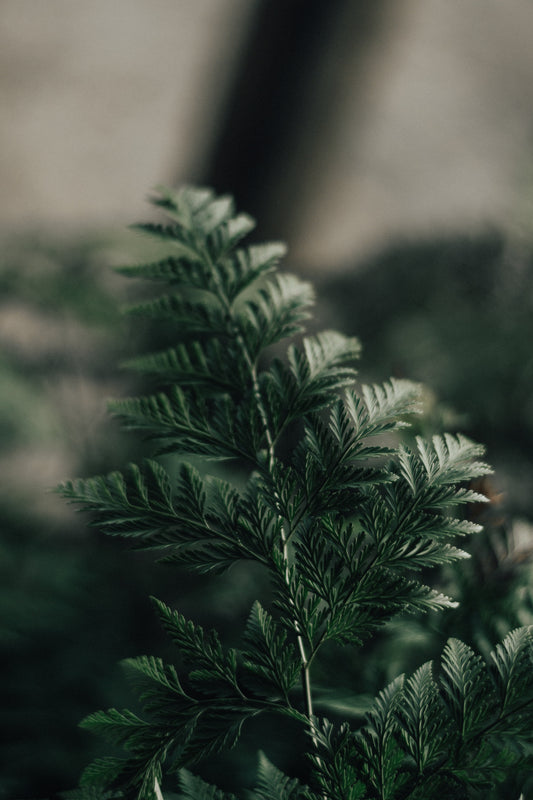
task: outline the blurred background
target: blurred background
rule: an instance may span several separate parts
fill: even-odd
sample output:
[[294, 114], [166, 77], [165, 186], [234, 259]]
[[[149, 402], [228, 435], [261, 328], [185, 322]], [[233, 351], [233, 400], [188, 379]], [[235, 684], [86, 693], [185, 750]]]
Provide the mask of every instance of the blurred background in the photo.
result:
[[[382, 380], [392, 374], [420, 380], [429, 386], [423, 432], [457, 429], [485, 443], [496, 474], [487, 488], [492, 499], [470, 571], [443, 577], [463, 600], [464, 613], [449, 621], [452, 631], [486, 650], [511, 627], [531, 621], [533, 386], [533, 4], [528, 0], [473, 0], [460, 4], [431, 0], [122, 0], [74, 3], [70, 0], [3, 0], [0, 6], [0, 186], [0, 470], [0, 639], [2, 736], [0, 798], [47, 798], [71, 787], [98, 745], [75, 728], [81, 717], [98, 708], [131, 702], [116, 664], [122, 657], [163, 650], [147, 598], [152, 592], [202, 620], [217, 597], [218, 626], [229, 630], [247, 614], [255, 583], [246, 568], [211, 584], [208, 604], [204, 584], [173, 574], [93, 532], [49, 490], [64, 478], [112, 470], [141, 451], [106, 418], [105, 398], [131, 390], [131, 379], [116, 369], [120, 360], [149, 344], [120, 317], [119, 307], [131, 290], [109, 267], [142, 260], [142, 243], [125, 226], [151, 217], [145, 196], [157, 184], [201, 183], [235, 195], [238, 207], [258, 217], [260, 238], [284, 239], [290, 245], [288, 267], [318, 285], [318, 323], [361, 336], [363, 379]], [[393, 630], [376, 656], [382, 667], [359, 677], [370, 692], [406, 665]], [[446, 637], [448, 621], [411, 624], [414, 666]]]

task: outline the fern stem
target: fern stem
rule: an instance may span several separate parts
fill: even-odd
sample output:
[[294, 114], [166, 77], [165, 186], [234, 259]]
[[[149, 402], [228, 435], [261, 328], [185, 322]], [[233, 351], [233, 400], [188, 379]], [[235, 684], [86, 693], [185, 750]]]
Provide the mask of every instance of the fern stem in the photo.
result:
[[[218, 289], [218, 298], [224, 309], [231, 327], [230, 333], [234, 338], [242, 354], [249, 373], [254, 397], [263, 427], [267, 446], [268, 458], [268, 470], [271, 475], [274, 469], [275, 451], [275, 440], [271, 431], [267, 412], [262, 397], [258, 378], [256, 365], [250, 354], [244, 338], [233, 316], [231, 304], [225, 293], [216, 271], [213, 267], [209, 255], [204, 250], [203, 255], [209, 264]], [[299, 623], [295, 615], [293, 622], [302, 665], [302, 686], [304, 694], [305, 714], [309, 722], [309, 727], [314, 748], [318, 751], [318, 741], [315, 734], [312, 719], [314, 715], [313, 708], [312, 689], [310, 672], [311, 660], [308, 656], [304, 636]], [[289, 558], [288, 537], [283, 523], [281, 529], [281, 539], [283, 558], [285, 569], [285, 582], [289, 586]], [[280, 507], [280, 499], [274, 489], [276, 504]]]
[[[269, 472], [273, 473], [275, 452], [275, 442], [271, 433], [267, 415], [263, 402], [258, 381], [256, 368], [251, 358], [242, 335], [237, 331], [236, 337], [249, 369], [252, 382], [252, 387], [263, 425], [268, 448], [268, 464]], [[303, 633], [298, 621], [295, 617], [293, 621], [302, 664], [302, 683], [305, 701], [305, 712], [310, 724], [311, 736], [315, 749], [318, 749], [318, 742], [314, 733], [312, 721], [313, 713], [312, 688], [310, 674], [310, 661], [308, 657]], [[288, 539], [284, 524], [281, 528], [281, 538], [285, 568], [285, 582], [289, 585], [289, 558]], [[276, 501], [279, 505], [279, 500], [277, 496]]]
[[[309, 723], [310, 733], [314, 748], [318, 752], [319, 747], [317, 738], [314, 732], [313, 719], [314, 713], [313, 708], [312, 689], [310, 672], [311, 660], [308, 656], [303, 633], [295, 615], [293, 622], [302, 664], [302, 686], [304, 694], [305, 713]], [[237, 331], [237, 340], [242, 351], [250, 372], [253, 391], [264, 428], [268, 449], [268, 468], [271, 475], [273, 471], [275, 454], [275, 443], [270, 428], [266, 411], [263, 402], [258, 381], [256, 368], [251, 358], [241, 333]], [[281, 537], [283, 557], [285, 568], [285, 581], [288, 586], [290, 579], [289, 570], [289, 555], [288, 538], [284, 524], [281, 524]], [[279, 507], [279, 498], [275, 492], [276, 503]]]
[[[256, 368], [251, 358], [241, 333], [236, 331], [236, 337], [249, 369], [254, 395], [264, 428], [268, 451], [268, 469], [271, 474], [274, 468], [275, 444], [270, 428], [266, 411], [263, 402], [258, 381]], [[305, 712], [310, 724], [311, 734], [314, 746], [318, 750], [318, 742], [314, 734], [312, 722], [313, 712], [312, 690], [310, 674], [310, 661], [308, 657], [303, 633], [296, 618], [293, 621], [302, 664], [302, 683], [305, 701]], [[285, 582], [289, 585], [289, 558], [288, 539], [284, 524], [281, 525], [281, 538], [285, 568]], [[279, 498], [275, 497], [278, 504]]]
[[156, 800], [163, 800], [163, 795], [160, 788], [157, 778], [154, 778], [154, 792]]

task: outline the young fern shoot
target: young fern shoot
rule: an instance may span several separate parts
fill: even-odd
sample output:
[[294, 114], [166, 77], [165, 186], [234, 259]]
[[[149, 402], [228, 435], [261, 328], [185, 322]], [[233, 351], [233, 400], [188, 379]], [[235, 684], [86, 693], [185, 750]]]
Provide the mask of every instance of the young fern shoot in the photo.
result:
[[[153, 202], [169, 217], [168, 225], [139, 225], [140, 230], [169, 244], [169, 254], [156, 262], [122, 269], [125, 275], [159, 282], [165, 290], [159, 298], [136, 305], [130, 313], [172, 323], [174, 342], [167, 350], [133, 359], [128, 367], [157, 379], [161, 390], [152, 395], [114, 401], [110, 408], [126, 427], [156, 442], [156, 455], [173, 454], [180, 464], [176, 481], [155, 457], [106, 476], [64, 482], [61, 494], [93, 514], [93, 522], [109, 535], [127, 538], [133, 546], [158, 549], [162, 558], [201, 573], [224, 571], [239, 560], [258, 562], [269, 573], [275, 600], [265, 608], [259, 597], [252, 607], [240, 648], [225, 648], [215, 630], [208, 632], [156, 599], [155, 610], [190, 670], [183, 674], [153, 655], [129, 659], [124, 666], [137, 687], [143, 715], [114, 709], [90, 715], [82, 724], [125, 749], [125, 757], [98, 760], [84, 772], [78, 797], [133, 797], [148, 800], [165, 796], [167, 776], [176, 776], [172, 797], [227, 800], [232, 796], [208, 785], [188, 771], [197, 762], [237, 743], [246, 720], [271, 711], [302, 725], [302, 750], [308, 750], [313, 767], [308, 788], [283, 775], [261, 753], [257, 788], [245, 796], [257, 800], [389, 798], [467, 797], [465, 787], [495, 784], [510, 767], [529, 766], [530, 758], [520, 745], [532, 741], [531, 631], [521, 628], [499, 646], [491, 669], [462, 642], [450, 640], [439, 672], [426, 663], [409, 680], [401, 676], [378, 696], [360, 731], [320, 719], [314, 714], [311, 668], [329, 642], [357, 648], [396, 614], [453, 607], [453, 601], [424, 583], [428, 569], [468, 557], [456, 542], [480, 528], [455, 516], [460, 505], [485, 499], [467, 488], [469, 480], [489, 473], [481, 447], [458, 434], [416, 440], [414, 449], [396, 444], [392, 434], [419, 410], [419, 387], [405, 379], [356, 388], [354, 362], [360, 351], [358, 340], [330, 331], [303, 337], [303, 325], [314, 301], [311, 285], [277, 270], [286, 248], [280, 244], [242, 246], [241, 241], [255, 227], [251, 217], [235, 213], [232, 200], [204, 189], [186, 188], [177, 191], [161, 190]], [[235, 460], [249, 471], [244, 489], [208, 474], [209, 459]], [[186, 460], [192, 456], [206, 459], [202, 472]]]

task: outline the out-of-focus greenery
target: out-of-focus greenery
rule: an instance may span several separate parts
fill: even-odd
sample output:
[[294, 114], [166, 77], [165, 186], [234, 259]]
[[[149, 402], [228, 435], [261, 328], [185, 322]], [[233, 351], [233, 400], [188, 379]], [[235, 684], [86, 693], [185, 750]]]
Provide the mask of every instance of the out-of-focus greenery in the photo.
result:
[[[111, 549], [103, 559], [103, 546], [84, 532], [84, 528], [47, 493], [57, 478], [72, 468], [92, 469], [92, 462], [103, 464], [119, 441], [118, 434], [100, 422], [99, 408], [92, 400], [93, 387], [104, 385], [111, 377], [108, 358], [117, 361], [116, 332], [118, 321], [116, 305], [100, 276], [109, 242], [56, 239], [35, 235], [3, 241], [0, 274], [0, 460], [3, 475], [0, 490], [1, 537], [0, 544], [0, 638], [2, 729], [0, 792], [2, 798], [41, 797], [75, 780], [87, 743], [77, 730], [77, 719], [109, 688], [121, 692], [111, 664], [122, 654], [134, 627], [129, 613], [122, 618], [120, 605], [112, 625], [107, 612], [116, 569]], [[84, 422], [76, 427], [76, 413]]]
[[330, 317], [339, 327], [360, 337], [364, 346], [363, 362], [380, 375], [406, 376], [424, 383], [436, 395], [434, 425], [449, 424], [450, 413], [464, 432], [487, 445], [489, 459], [496, 469], [499, 491], [505, 491], [506, 505], [515, 513], [533, 520], [533, 461], [533, 249], [524, 242], [519, 242], [496, 230], [476, 237], [462, 237], [398, 244], [333, 280], [324, 279], [319, 290], [330, 302]]
[[[204, 624], [230, 632], [247, 612], [257, 576], [244, 567], [224, 579], [194, 579], [154, 564], [150, 556], [130, 553], [86, 528], [86, 520], [66, 511], [59, 498], [45, 494], [61, 477], [106, 472], [131, 457], [133, 443], [106, 418], [104, 397], [125, 392], [127, 376], [117, 379], [117, 364], [131, 353], [131, 332], [117, 312], [124, 281], [113, 277], [109, 265], [131, 260], [131, 249], [102, 237], [59, 239], [34, 235], [4, 242], [0, 282], [0, 459], [2, 466], [0, 564], [0, 638], [2, 727], [0, 799], [51, 797], [76, 783], [81, 769], [100, 746], [76, 727], [79, 719], [99, 707], [127, 705], [131, 698], [116, 664], [123, 657], [166, 650], [147, 597], [155, 592]], [[457, 427], [488, 445], [488, 460], [498, 467], [492, 482], [493, 504], [483, 512], [488, 531], [472, 543], [475, 559], [442, 576], [448, 591], [463, 601], [460, 609], [436, 617], [407, 619], [390, 627], [361, 667], [349, 663], [345, 682], [358, 696], [374, 692], [400, 671], [413, 669], [440, 649], [450, 632], [486, 651], [513, 626], [533, 620], [531, 557], [533, 404], [533, 260], [528, 249], [513, 247], [502, 234], [493, 233], [481, 238], [399, 246], [335, 282], [325, 280], [318, 290], [323, 315], [331, 317], [331, 326], [359, 336], [364, 344], [363, 378], [381, 380], [391, 375], [421, 380], [431, 388], [424, 433]], [[280, 755], [278, 765], [291, 772], [289, 752]], [[206, 606], [219, 608], [219, 619], [207, 618]], [[332, 712], [343, 699], [323, 697]], [[397, 648], [408, 630], [412, 648]], [[331, 648], [331, 663], [339, 670], [338, 654]], [[236, 769], [250, 762], [235, 755]]]
[[[445, 429], [458, 430], [487, 445], [487, 458], [495, 467], [495, 474], [484, 481], [483, 491], [490, 497], [490, 505], [470, 508], [470, 515], [486, 528], [468, 544], [472, 558], [444, 571], [441, 577], [443, 590], [461, 602], [459, 608], [423, 618], [407, 618], [391, 625], [374, 646], [373, 656], [352, 670], [352, 681], [372, 692], [404, 670], [411, 671], [426, 659], [435, 658], [450, 634], [487, 653], [512, 628], [533, 623], [533, 385], [533, 248], [494, 230], [483, 235], [399, 243], [334, 279], [323, 278], [319, 289], [326, 321], [360, 337], [363, 343], [363, 371], [376, 381], [390, 375], [418, 380], [427, 387], [426, 410], [419, 432], [426, 436]], [[491, 798], [518, 796], [521, 787], [526, 798], [533, 797], [533, 782], [521, 776], [502, 787]], [[407, 635], [412, 647], [401, 646]], [[338, 663], [333, 652], [332, 663]]]
[[[142, 225], [141, 230], [169, 244], [169, 256], [124, 270], [129, 276], [162, 282], [169, 293], [130, 309], [137, 316], [174, 321], [174, 347], [134, 359], [130, 366], [157, 379], [159, 393], [119, 401], [111, 406], [129, 430], [147, 433], [168, 456], [192, 452], [201, 458], [233, 460], [249, 467], [240, 493], [183, 463], [178, 476], [152, 460], [109, 475], [64, 481], [61, 494], [92, 513], [98, 529], [162, 553], [164, 558], [204, 574], [250, 560], [268, 572], [276, 594], [271, 615], [255, 604], [241, 646], [226, 655], [216, 633], [209, 636], [193, 621], [157, 602], [160, 616], [179, 652], [176, 668], [148, 655], [128, 661], [127, 669], [137, 691], [141, 716], [114, 709], [92, 713], [82, 725], [127, 750], [126, 759], [92, 762], [81, 781], [87, 800], [95, 787], [121, 787], [128, 797], [135, 786], [139, 797], [155, 800], [167, 770], [171, 782], [179, 768], [211, 760], [213, 753], [234, 748], [244, 722], [267, 711], [302, 723], [316, 746], [305, 736], [313, 789], [304, 796], [432, 797], [435, 792], [461, 798], [532, 765], [528, 752], [531, 728], [529, 627], [513, 632], [494, 656], [499, 674], [481, 679], [480, 658], [457, 638], [450, 641], [443, 657], [439, 688], [428, 661], [405, 686], [400, 675], [372, 704], [365, 729], [350, 736], [344, 727], [315, 726], [310, 668], [328, 642], [356, 647], [341, 653], [338, 662], [373, 659], [360, 645], [402, 609], [414, 613], [453, 607], [446, 596], [430, 589], [425, 574], [465, 555], [448, 545], [481, 529], [474, 522], [454, 518], [461, 503], [480, 505], [487, 497], [463, 486], [490, 474], [490, 467], [477, 459], [485, 449], [463, 437], [434, 435], [432, 442], [417, 437], [416, 450], [394, 442], [391, 432], [403, 427], [402, 417], [419, 411], [419, 386], [403, 379], [361, 388], [361, 396], [353, 394], [358, 340], [327, 330], [290, 347], [286, 363], [268, 360], [267, 346], [300, 332], [312, 298], [308, 284], [288, 275], [271, 275], [283, 250], [278, 244], [247, 248], [236, 245], [254, 225], [248, 216], [236, 214], [230, 197], [216, 198], [210, 190], [184, 188], [176, 192], [164, 190], [152, 201], [170, 217], [171, 225]], [[275, 446], [293, 421], [291, 460], [284, 460]], [[339, 684], [339, 670], [326, 672], [327, 689], [351, 689], [353, 682]], [[305, 702], [288, 697], [301, 675]], [[186, 796], [211, 797], [214, 789], [185, 791]], [[366, 438], [380, 434], [387, 438], [366, 448]], [[266, 731], [264, 746], [268, 753], [273, 732]], [[280, 791], [259, 791], [260, 796], [279, 796]], [[225, 765], [220, 779], [236, 773]], [[399, 649], [412, 650], [409, 637]]]
[[[197, 579], [155, 564], [151, 556], [130, 552], [87, 527], [87, 518], [78, 516], [50, 491], [63, 477], [108, 471], [139, 453], [106, 413], [106, 398], [127, 393], [133, 379], [118, 366], [134, 350], [134, 340], [152, 337], [151, 331], [127, 328], [119, 311], [128, 283], [113, 273], [111, 267], [131, 260], [130, 243], [103, 236], [82, 238], [32, 234], [3, 240], [0, 270], [0, 462], [3, 468], [0, 489], [0, 641], [2, 732], [0, 747], [0, 799], [6, 800], [56, 797], [59, 792], [75, 785], [89, 757], [97, 754], [100, 743], [78, 729], [79, 720], [101, 705], [126, 704], [131, 697], [118, 665], [119, 660], [145, 652], [165, 651], [166, 645], [148, 597], [155, 591], [168, 602], [175, 602], [205, 623], [228, 630], [240, 615], [244, 621], [258, 577], [247, 570], [235, 571], [230, 580]], [[218, 597], [219, 619], [202, 619], [206, 593]], [[142, 252], [143, 241], [136, 240], [135, 249]]]

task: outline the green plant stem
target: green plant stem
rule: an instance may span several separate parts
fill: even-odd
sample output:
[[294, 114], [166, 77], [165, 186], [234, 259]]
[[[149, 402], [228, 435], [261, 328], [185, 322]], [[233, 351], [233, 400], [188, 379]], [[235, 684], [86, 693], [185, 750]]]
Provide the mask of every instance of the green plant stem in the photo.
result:
[[[264, 427], [268, 450], [268, 463], [269, 471], [273, 472], [274, 462], [274, 452], [275, 444], [270, 429], [267, 416], [262, 399], [255, 366], [249, 354], [242, 336], [237, 332], [237, 340], [245, 358], [250, 373], [254, 395]], [[304, 692], [306, 715], [312, 728], [313, 707], [310, 674], [310, 662], [307, 653], [303, 634], [295, 617], [293, 621], [302, 663], [302, 684]], [[283, 523], [281, 529], [281, 535], [283, 558], [285, 566], [285, 579], [288, 586], [289, 583], [289, 562], [288, 539]], [[316, 748], [318, 748], [318, 742], [312, 732], [312, 739]]]
[[[268, 469], [271, 475], [274, 469], [275, 447], [275, 441], [271, 431], [259, 384], [256, 365], [249, 352], [245, 341], [234, 318], [232, 307], [219, 280], [209, 255], [206, 251], [202, 249], [202, 256], [208, 263], [215, 278], [218, 291], [217, 295], [231, 326], [231, 333], [234, 337], [241, 351], [249, 372], [253, 393], [263, 426], [265, 435], [268, 453]], [[319, 747], [317, 738], [314, 731], [313, 718], [314, 714], [310, 671], [311, 661], [308, 656], [303, 633], [295, 615], [293, 622], [302, 665], [301, 671], [305, 708], [305, 714], [308, 720], [311, 737], [314, 748], [318, 752]], [[283, 558], [285, 569], [285, 583], [289, 586], [289, 560], [288, 537], [283, 523], [281, 529], [281, 538]], [[279, 497], [276, 496], [276, 502], [279, 507]]]
[[154, 779], [154, 792], [156, 800], [164, 800], [163, 795], [160, 788], [159, 783], [157, 779]]

